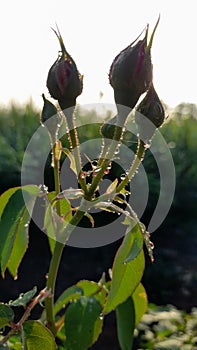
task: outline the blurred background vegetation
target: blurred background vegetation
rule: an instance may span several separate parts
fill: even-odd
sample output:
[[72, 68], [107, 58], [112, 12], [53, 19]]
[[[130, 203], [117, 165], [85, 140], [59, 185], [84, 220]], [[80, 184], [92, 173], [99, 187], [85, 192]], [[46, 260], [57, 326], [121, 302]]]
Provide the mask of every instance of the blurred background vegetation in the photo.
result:
[[[155, 263], [151, 264], [147, 256], [146, 263], [146, 269], [144, 275], [143, 282], [147, 291], [149, 302], [159, 305], [171, 304], [180, 309], [189, 312], [196, 306], [197, 260], [197, 237], [196, 233], [197, 227], [196, 215], [197, 211], [197, 165], [196, 161], [197, 139], [197, 106], [193, 104], [182, 103], [169, 112], [169, 117], [160, 130], [164, 137], [172, 153], [176, 171], [176, 190], [172, 206], [166, 219], [157, 231], [153, 234], [151, 238], [155, 245], [154, 253], [155, 257]], [[20, 171], [24, 153], [27, 145], [32, 135], [39, 126], [39, 111], [29, 102], [24, 108], [12, 105], [8, 108], [0, 108], [0, 193], [11, 187], [20, 185]], [[0, 280], [0, 299], [4, 300], [14, 298], [22, 291], [28, 290], [36, 284], [41, 288], [44, 286], [50, 255], [46, 237], [31, 222], [30, 229], [30, 241], [29, 248], [20, 267], [18, 281], [13, 281], [7, 272], [6, 280]], [[65, 288], [80, 279], [85, 278], [96, 280], [100, 278], [102, 272], [108, 270], [112, 263], [115, 252], [121, 242], [116, 242], [105, 247], [85, 250], [71, 247], [66, 247], [63, 256], [57, 286], [57, 295]], [[159, 176], [151, 152], [148, 151], [143, 162], [147, 172], [150, 190], [150, 198], [145, 212], [142, 221], [147, 223], [158, 199], [159, 187]], [[100, 123], [97, 128], [79, 129], [81, 142], [98, 137]], [[96, 110], [84, 111], [79, 108], [77, 112], [77, 118], [84, 118], [88, 121], [90, 116], [99, 120]], [[50, 188], [51, 174], [49, 161], [47, 173], [47, 184]], [[35, 158], [33, 164], [30, 172], [34, 172], [34, 166], [38, 165]], [[144, 345], [146, 349], [155, 349], [153, 345]], [[110, 111], [105, 111], [105, 115], [108, 119], [111, 115]], [[39, 154], [43, 149], [37, 148], [38, 160]], [[64, 139], [65, 145], [68, 140]]]

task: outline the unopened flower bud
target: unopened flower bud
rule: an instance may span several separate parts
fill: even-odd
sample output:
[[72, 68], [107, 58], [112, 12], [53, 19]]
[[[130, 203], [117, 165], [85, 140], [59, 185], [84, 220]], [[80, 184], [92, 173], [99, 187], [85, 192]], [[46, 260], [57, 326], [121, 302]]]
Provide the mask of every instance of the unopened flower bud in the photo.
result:
[[82, 81], [83, 79], [82, 75], [78, 71], [77, 67], [72, 57], [68, 53], [65, 48], [62, 37], [61, 37], [60, 33], [55, 31], [59, 41], [61, 48], [61, 54], [59, 58], [55, 62], [50, 69], [48, 74], [47, 81], [47, 87], [51, 95], [54, 99], [58, 100], [59, 104], [62, 109], [75, 106], [76, 102], [76, 98], [80, 95], [82, 91], [83, 85]]
[[[114, 90], [114, 95], [116, 104], [127, 106], [133, 108], [136, 104], [139, 98], [142, 94], [148, 90], [149, 86], [152, 81], [152, 65], [150, 51], [153, 39], [154, 34], [159, 21], [158, 20], [151, 37], [149, 44], [147, 46], [148, 26], [147, 27], [144, 39], [138, 41], [136, 40], [130, 45], [122, 51], [115, 58], [111, 66], [109, 74], [109, 79], [110, 83]], [[134, 45], [133, 44], [137, 41], [138, 42]]]
[[[165, 112], [161, 102], [154, 88], [153, 84], [152, 83], [145, 97], [136, 109], [135, 120], [138, 126], [139, 135], [142, 140], [146, 142], [147, 141], [151, 139], [154, 133], [156, 128], [158, 128], [163, 124], [165, 117]], [[150, 122], [146, 121], [149, 120]]]

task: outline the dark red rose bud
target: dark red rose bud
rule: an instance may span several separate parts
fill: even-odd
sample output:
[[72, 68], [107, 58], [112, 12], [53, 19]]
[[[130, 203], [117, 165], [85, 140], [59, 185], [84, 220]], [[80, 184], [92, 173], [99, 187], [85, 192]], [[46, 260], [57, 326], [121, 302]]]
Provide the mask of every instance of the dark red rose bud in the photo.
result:
[[[151, 56], [150, 52], [154, 34], [159, 21], [158, 20], [153, 32], [150, 40], [149, 45], [147, 45], [148, 27], [147, 27], [144, 39], [138, 41], [137, 40], [138, 38], [130, 45], [122, 51], [115, 58], [111, 66], [109, 74], [109, 79], [110, 83], [114, 90], [114, 95], [116, 104], [127, 106], [133, 108], [136, 104], [141, 94], [147, 91], [152, 81], [152, 67]], [[137, 41], [137, 42], [134, 46], [134, 44]]]
[[139, 134], [140, 138], [145, 142], [151, 139], [154, 133], [156, 128], [158, 128], [163, 124], [165, 117], [165, 112], [161, 102], [154, 88], [154, 87], [152, 83], [145, 97], [136, 109], [135, 120], [138, 126]]
[[83, 87], [82, 79], [83, 80], [82, 75], [78, 72], [77, 67], [73, 59], [68, 53], [65, 48], [62, 37], [61, 37], [60, 33], [55, 31], [59, 41], [61, 48], [61, 55], [55, 62], [50, 69], [48, 74], [47, 81], [47, 87], [52, 97], [58, 101], [62, 109], [68, 108], [69, 107], [73, 107], [76, 103], [76, 98], [81, 94]]

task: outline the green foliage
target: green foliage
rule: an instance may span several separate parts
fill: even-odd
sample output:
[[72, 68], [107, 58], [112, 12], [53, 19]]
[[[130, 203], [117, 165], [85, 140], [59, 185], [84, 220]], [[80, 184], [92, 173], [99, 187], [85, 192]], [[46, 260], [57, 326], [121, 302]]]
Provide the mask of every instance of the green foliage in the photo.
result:
[[[147, 298], [145, 290], [140, 282], [144, 269], [143, 237], [140, 224], [136, 224], [132, 229], [129, 225], [122, 243], [115, 257], [112, 269], [112, 280], [107, 282], [101, 279], [98, 283], [92, 281], [82, 280], [75, 285], [65, 290], [56, 301], [53, 310], [57, 324], [57, 336], [62, 342], [58, 349], [79, 350], [86, 350], [97, 340], [102, 330], [104, 316], [112, 311], [116, 312], [118, 336], [121, 350], [131, 349], [134, 329], [138, 324], [147, 308]], [[178, 215], [188, 213], [192, 221], [196, 211], [193, 204], [197, 189], [197, 176], [196, 159], [197, 137], [196, 108], [182, 105], [172, 113], [172, 117], [163, 127], [161, 131], [171, 150], [176, 167], [177, 181], [177, 189], [173, 207], [178, 209]], [[0, 255], [1, 273], [4, 278], [6, 269], [16, 278], [19, 266], [28, 246], [28, 227], [31, 214], [36, 200], [40, 193], [40, 189], [34, 185], [21, 188], [17, 187], [11, 188], [0, 197]], [[12, 106], [10, 110], [0, 111], [0, 165], [2, 181], [1, 190], [5, 188], [5, 181], [8, 181], [8, 186], [20, 178], [20, 169], [25, 149], [33, 132], [38, 126], [38, 114], [30, 104], [23, 109], [18, 109]], [[162, 319], [156, 319], [160, 311], [152, 310], [148, 313], [157, 324], [148, 334], [147, 327], [148, 322], [145, 316], [138, 327], [139, 336], [141, 335], [140, 346], [147, 349], [162, 348], [180, 348], [184, 345], [192, 345], [189, 349], [196, 345], [192, 337], [196, 338], [195, 325], [187, 315], [182, 314], [179, 320], [173, 320], [171, 326], [168, 321], [162, 323]], [[20, 339], [20, 331], [16, 330], [6, 343], [3, 349], [20, 349], [22, 345], [28, 350], [41, 349], [56, 349], [55, 337], [40, 321], [26, 321], [22, 323], [22, 344]], [[52, 192], [48, 194], [49, 203], [45, 211], [44, 227], [51, 238], [55, 238], [62, 222], [53, 209], [58, 202], [64, 220], [63, 225], [72, 219], [72, 208], [70, 200], [82, 197], [83, 193], [81, 189], [69, 189], [60, 193]], [[100, 129], [102, 122], [96, 111], [91, 111], [83, 115], [84, 111], [79, 108], [77, 112], [77, 118], [87, 118], [88, 130], [85, 125], [78, 128], [80, 142], [100, 138]], [[36, 287], [30, 291], [22, 294], [8, 305], [0, 304], [0, 328], [11, 327], [14, 317], [12, 306], [26, 306], [36, 294]], [[159, 175], [155, 169], [154, 161], [149, 153], [144, 163], [148, 173], [152, 203], [153, 208], [159, 192]], [[68, 140], [65, 135], [62, 139], [64, 147], [64, 155], [69, 158], [72, 169], [76, 172], [75, 161], [68, 149]], [[113, 182], [111, 191], [109, 195], [115, 194], [117, 184]], [[91, 118], [98, 120], [97, 125], [91, 128], [90, 123]], [[54, 252], [55, 241], [49, 239], [51, 252]], [[187, 340], [181, 340], [181, 332], [188, 332]], [[30, 214], [26, 208], [23, 197], [24, 193], [30, 209]], [[172, 339], [175, 329], [180, 339]], [[160, 145], [156, 144], [157, 152], [162, 155]], [[170, 342], [165, 341], [166, 336]]]
[[76, 286], [72, 286], [65, 290], [56, 301], [54, 307], [54, 313], [55, 315], [61, 310], [66, 307], [68, 303], [73, 301], [79, 298], [83, 293], [82, 289], [80, 287]]
[[[112, 269], [112, 284], [104, 310], [105, 314], [109, 313], [113, 310], [120, 304], [124, 302], [134, 291], [140, 282], [143, 274], [144, 266], [144, 254], [142, 250], [143, 241], [141, 240], [142, 235], [141, 230], [139, 224], [136, 224], [132, 229], [128, 228], [127, 232], [123, 241], [115, 257]], [[141, 250], [135, 259], [129, 260], [127, 263], [128, 256], [131, 256], [132, 252], [132, 246], [136, 251], [136, 243], [135, 245], [136, 238], [141, 244]]]
[[147, 296], [145, 289], [141, 283], [140, 283], [137, 287], [132, 295], [132, 298], [134, 306], [135, 320], [135, 325], [136, 327], [147, 310], [148, 303]]
[[[46, 205], [44, 219], [44, 224], [43, 228], [44, 228], [48, 236], [49, 243], [52, 253], [54, 250], [55, 242], [59, 235], [64, 231], [66, 224], [67, 223], [71, 220], [72, 216], [71, 205], [69, 201], [64, 196], [60, 199], [56, 200], [56, 195], [54, 191], [53, 192], [49, 192], [47, 195]], [[58, 200], [59, 204], [63, 219], [63, 221], [55, 211], [54, 206], [57, 201]]]
[[122, 350], [130, 350], [132, 347], [133, 339], [133, 335], [135, 327], [135, 314], [133, 301], [131, 297], [129, 297], [125, 302], [119, 305], [116, 309], [117, 329], [118, 338], [121, 349]]
[[102, 309], [101, 305], [98, 300], [93, 297], [87, 297], [83, 296], [68, 306], [65, 315], [65, 329], [66, 341], [64, 345], [65, 349], [70, 350], [85, 350], [91, 346], [95, 341], [100, 333], [102, 327], [98, 327], [98, 323], [99, 319]]
[[[28, 227], [31, 216], [36, 199], [40, 191], [39, 187], [29, 185], [22, 188], [16, 187], [15, 189], [11, 189], [4, 193], [0, 198], [1, 215], [0, 228], [1, 235], [0, 248], [0, 254], [1, 270], [2, 276], [4, 276], [6, 268], [8, 268], [13, 277], [16, 277], [19, 265], [27, 249], [28, 245]], [[26, 194], [26, 199], [30, 209], [30, 213], [25, 204], [23, 194]]]
[[16, 306], [14, 307], [21, 306], [26, 306], [32, 299], [35, 295], [37, 291], [37, 287], [35, 286], [33, 289], [25, 293], [21, 293], [17, 299], [13, 301], [10, 301], [9, 304], [11, 306]]
[[9, 306], [4, 304], [0, 304], [0, 329], [4, 328], [5, 326], [10, 325], [10, 324], [13, 320], [14, 318], [14, 314], [12, 310]]
[[44, 326], [41, 322], [37, 321], [30, 320], [23, 323], [22, 338], [23, 345], [25, 350], [55, 350], [56, 348], [55, 338], [49, 330], [49, 329]]

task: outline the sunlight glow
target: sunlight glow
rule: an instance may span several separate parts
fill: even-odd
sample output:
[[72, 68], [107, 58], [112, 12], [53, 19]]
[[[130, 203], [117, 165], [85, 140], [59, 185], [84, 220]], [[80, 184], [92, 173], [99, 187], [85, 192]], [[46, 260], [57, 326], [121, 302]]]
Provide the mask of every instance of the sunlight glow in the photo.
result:
[[113, 91], [108, 82], [108, 74], [110, 66], [115, 56], [138, 36], [138, 35], [149, 22], [151, 32], [160, 13], [161, 19], [153, 42], [152, 57], [154, 68], [154, 81], [155, 87], [161, 99], [169, 106], [174, 106], [181, 102], [189, 102], [196, 103], [196, 66], [197, 58], [195, 25], [196, 19], [196, 2], [192, 0], [186, 2], [154, 0], [135, 2], [131, 0], [124, 0], [117, 2], [110, 0], [106, 1], [102, 0], [98, 1], [85, 0], [81, 1], [51, 0], [28, 2], [24, 0], [6, 1], [1, 5], [0, 24], [1, 57], [0, 72], [0, 105], [5, 104], [14, 99], [21, 103], [31, 98], [38, 106], [42, 104], [41, 93], [48, 94], [45, 84], [48, 71], [50, 67], [56, 59], [59, 49], [57, 40], [51, 28], [58, 24], [68, 51], [73, 57], [80, 71], [84, 76], [84, 93], [79, 97], [78, 102], [83, 103], [92, 103], [100, 101], [100, 92], [104, 93], [101, 102], [113, 103]]

